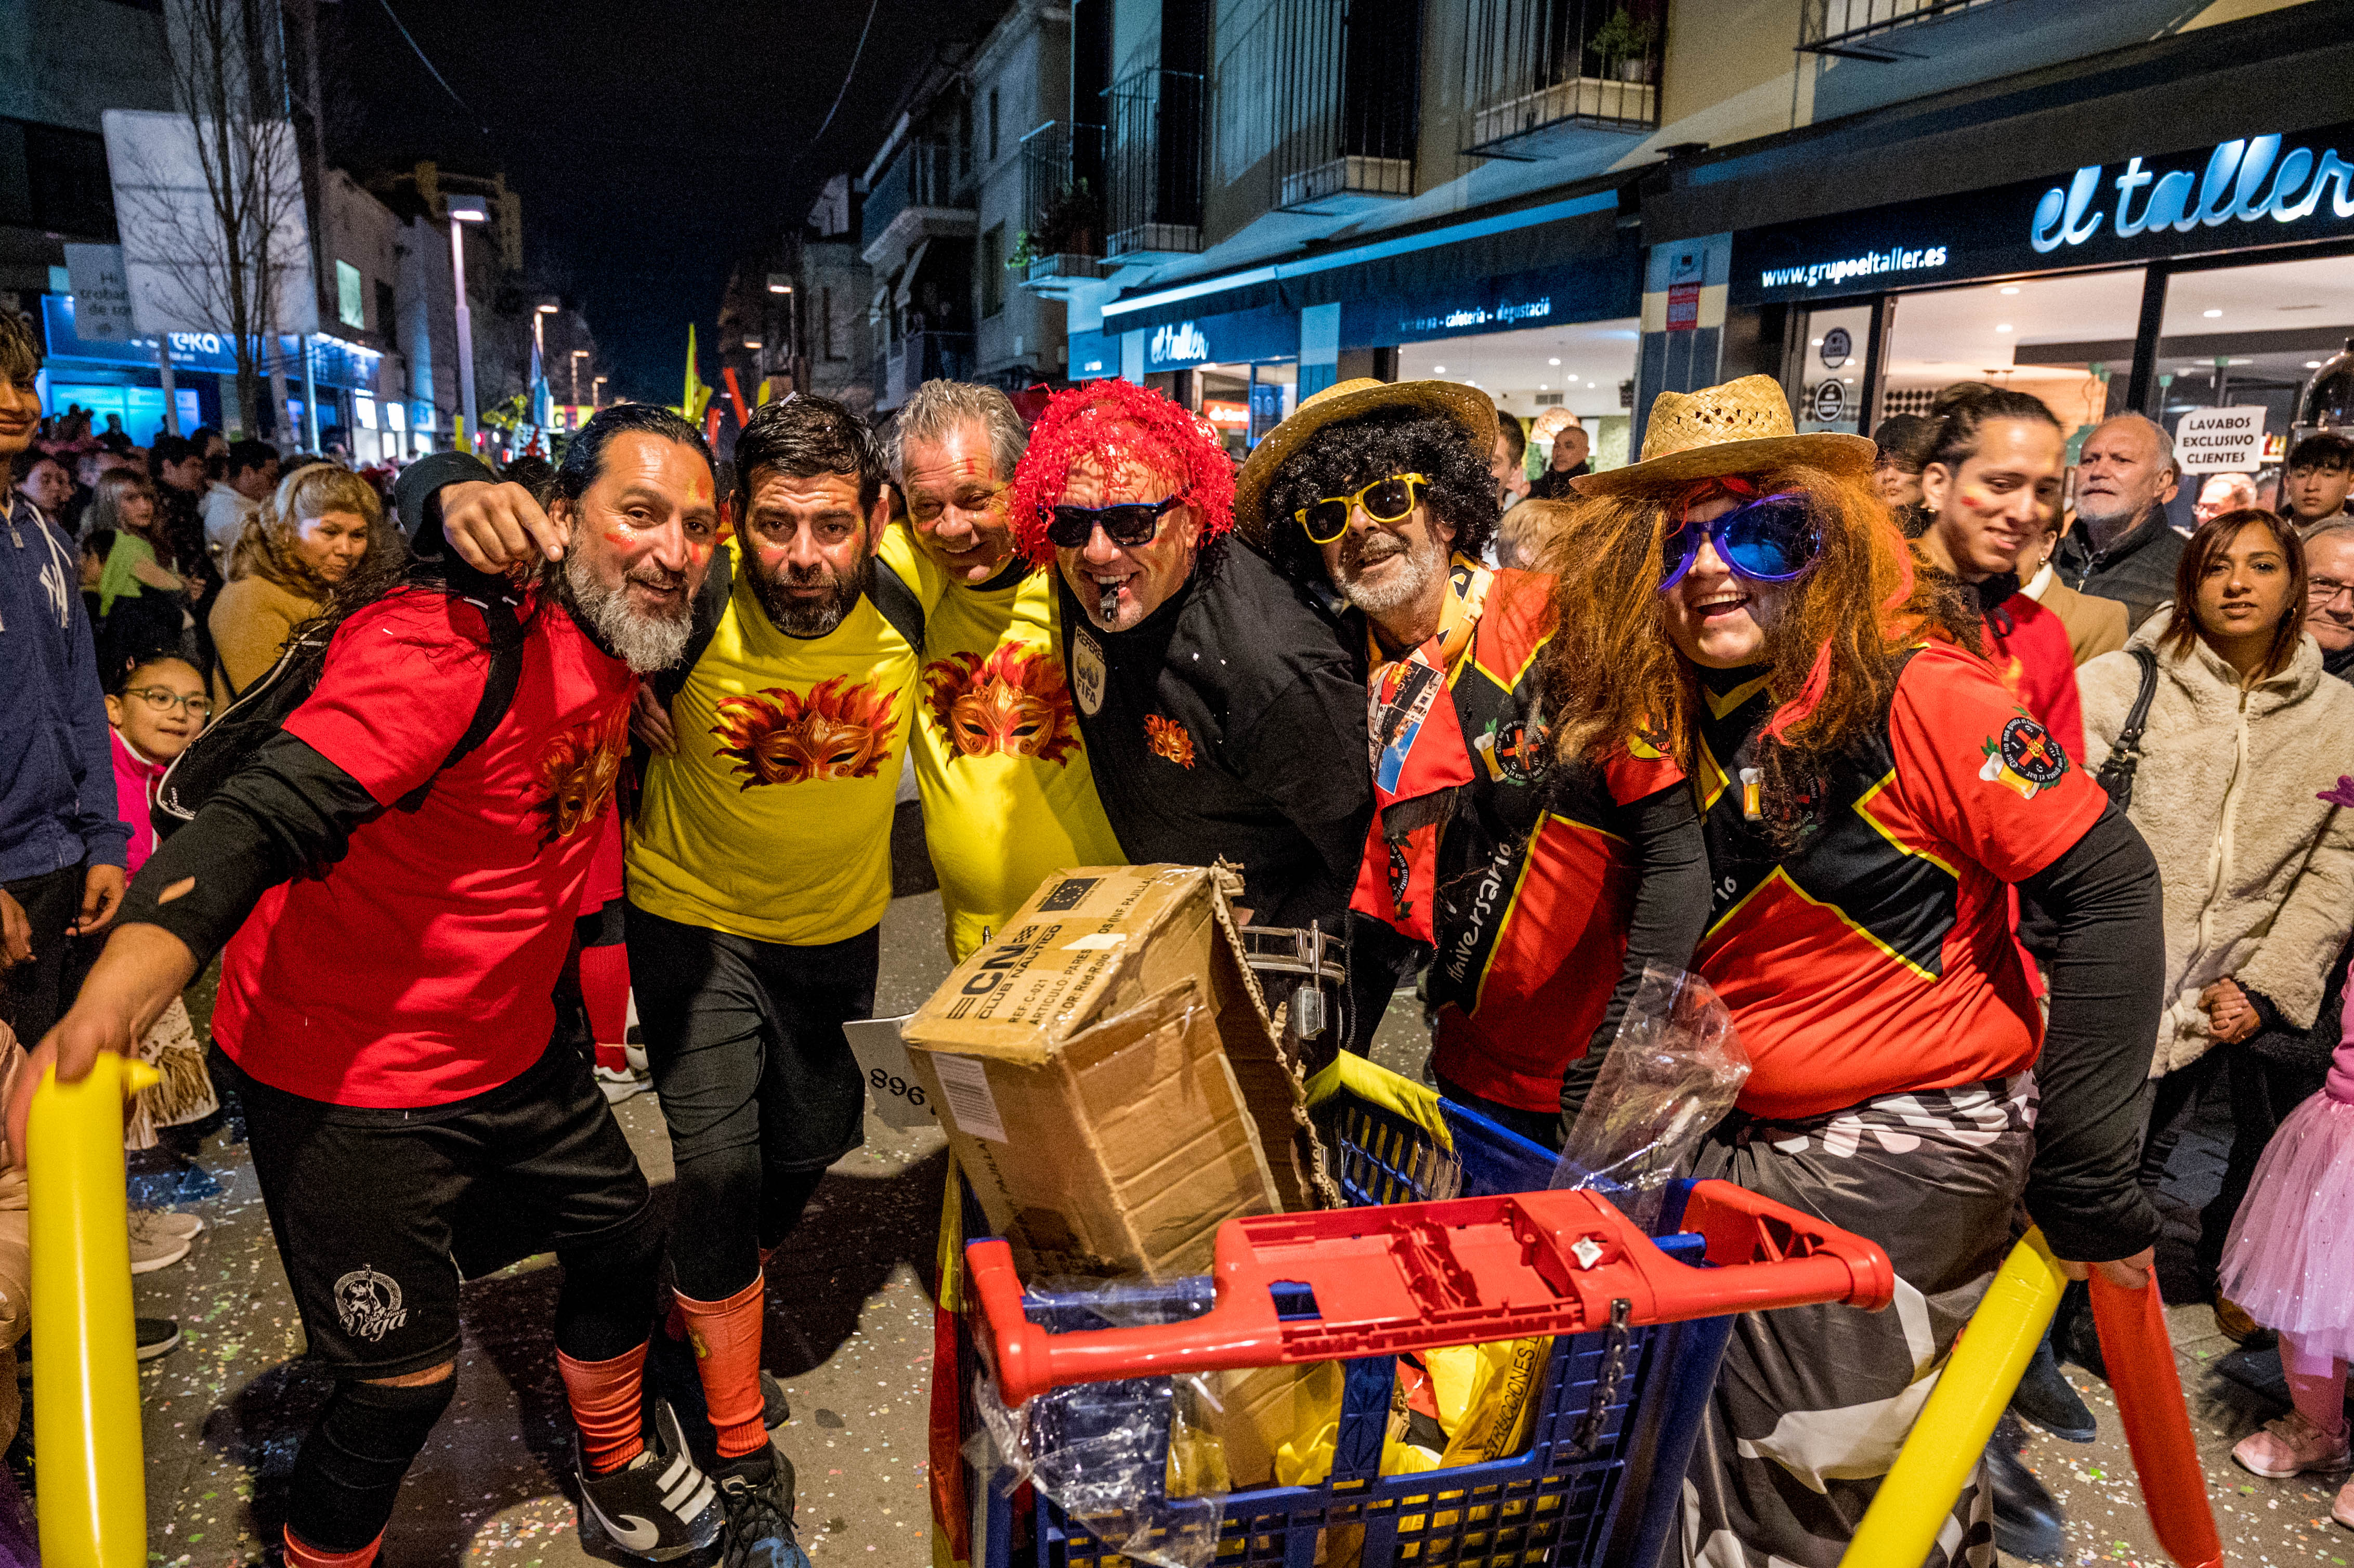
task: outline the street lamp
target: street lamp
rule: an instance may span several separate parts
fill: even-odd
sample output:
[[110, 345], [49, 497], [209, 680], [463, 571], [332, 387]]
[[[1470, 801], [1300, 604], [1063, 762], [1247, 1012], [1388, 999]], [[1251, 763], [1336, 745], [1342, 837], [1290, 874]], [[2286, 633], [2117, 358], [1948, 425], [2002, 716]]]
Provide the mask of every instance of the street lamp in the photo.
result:
[[572, 387], [572, 403], [577, 408], [578, 400], [578, 378], [579, 360], [588, 356], [588, 351], [578, 349], [570, 351], [570, 370]]
[[793, 287], [788, 273], [769, 273], [767, 284], [768, 291], [772, 293], [789, 295], [793, 292]]
[[605, 375], [593, 377], [591, 388], [592, 410], [601, 408], [601, 387], [608, 378]]
[[448, 203], [455, 302], [455, 322], [458, 343], [461, 405], [456, 433], [463, 450], [474, 450], [476, 432], [475, 382], [470, 313], [467, 299], [462, 224], [488, 222], [489, 215], [485, 202], [479, 196], [451, 196]]

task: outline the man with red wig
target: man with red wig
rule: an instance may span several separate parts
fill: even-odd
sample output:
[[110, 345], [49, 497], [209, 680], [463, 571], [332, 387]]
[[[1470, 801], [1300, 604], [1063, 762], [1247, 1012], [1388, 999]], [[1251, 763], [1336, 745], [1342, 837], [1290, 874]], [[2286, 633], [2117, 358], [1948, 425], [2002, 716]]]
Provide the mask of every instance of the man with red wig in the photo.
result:
[[[1246, 885], [1236, 911], [1251, 925], [1341, 932], [1370, 817], [1362, 631], [1346, 630], [1340, 617], [1246, 543], [1232, 538], [1234, 470], [1211, 428], [1177, 404], [1123, 380], [1106, 378], [1056, 395], [1037, 422], [1015, 476], [1012, 514], [1019, 545], [1031, 560], [1057, 567], [1066, 665], [1102, 805], [1129, 861], [1239, 864]], [[1359, 964], [1351, 1041], [1368, 1040], [1390, 986], [1388, 971]]]

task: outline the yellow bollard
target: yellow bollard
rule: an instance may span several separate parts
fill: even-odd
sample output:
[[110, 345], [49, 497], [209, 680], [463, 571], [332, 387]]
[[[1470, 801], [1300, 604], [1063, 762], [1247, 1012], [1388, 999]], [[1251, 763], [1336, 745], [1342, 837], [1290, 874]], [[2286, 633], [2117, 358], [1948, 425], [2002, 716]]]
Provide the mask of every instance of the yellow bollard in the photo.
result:
[[1917, 1568], [1925, 1562], [2051, 1320], [2067, 1280], [2037, 1229], [2031, 1229], [2009, 1256], [1949, 1355], [1942, 1373], [1841, 1560], [1841, 1568]]
[[128, 1242], [122, 1108], [128, 1095], [159, 1080], [154, 1067], [106, 1052], [80, 1084], [59, 1084], [47, 1072], [30, 1105], [25, 1153], [29, 1191], [33, 1331], [36, 1348], [34, 1413], [40, 1450], [38, 1519], [44, 1560], [57, 1568], [133, 1568], [148, 1561], [140, 1406]]

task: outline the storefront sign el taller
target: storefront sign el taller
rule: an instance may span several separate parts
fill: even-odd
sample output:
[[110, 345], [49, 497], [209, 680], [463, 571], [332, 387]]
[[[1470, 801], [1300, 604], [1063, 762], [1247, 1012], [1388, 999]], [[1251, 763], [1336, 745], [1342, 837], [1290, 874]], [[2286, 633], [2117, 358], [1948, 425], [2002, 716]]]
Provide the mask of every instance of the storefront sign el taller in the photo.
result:
[[1892, 287], [1956, 282], [2014, 273], [2108, 266], [2354, 236], [2354, 122], [2304, 132], [2267, 134], [2055, 174], [1988, 188], [1749, 231], [1736, 238], [1730, 296], [1739, 305], [1811, 301]]

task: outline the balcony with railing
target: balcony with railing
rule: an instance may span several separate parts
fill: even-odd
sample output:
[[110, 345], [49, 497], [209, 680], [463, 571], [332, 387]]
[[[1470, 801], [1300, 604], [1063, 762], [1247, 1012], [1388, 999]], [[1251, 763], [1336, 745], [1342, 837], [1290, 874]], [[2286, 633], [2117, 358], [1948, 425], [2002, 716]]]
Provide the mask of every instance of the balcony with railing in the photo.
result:
[[911, 139], [902, 144], [888, 165], [875, 178], [863, 207], [861, 238], [864, 258], [870, 266], [891, 270], [920, 241], [934, 238], [970, 238], [975, 233], [976, 213], [958, 188], [954, 146], [940, 140]]
[[1420, 68], [1420, 0], [1277, 0], [1267, 18], [1273, 33], [1267, 57], [1274, 89], [1263, 100], [1276, 123], [1269, 140], [1278, 207], [1337, 216], [1414, 195]]
[[1665, 0], [1472, 0], [1467, 11], [1465, 101], [1471, 120], [1469, 151], [1485, 156], [1535, 159], [1600, 150], [1647, 134], [1659, 125], [1659, 80], [1663, 55]]
[[1046, 298], [1067, 299], [1079, 281], [1100, 277], [1107, 238], [1104, 194], [1104, 126], [1056, 121], [1043, 124], [1023, 137], [1022, 144], [1024, 182], [1023, 227], [1011, 261], [1021, 271], [1023, 286]]
[[1194, 73], [1147, 69], [1122, 79], [1106, 91], [1108, 257], [1114, 261], [1140, 262], [1196, 253], [1201, 249], [1205, 135], [1204, 77]]
[[2005, 4], [2007, 0], [1803, 0], [1799, 51], [1882, 62], [1924, 58], [1934, 52], [1930, 39], [1910, 30]]
[[907, 334], [882, 354], [884, 384], [878, 390], [877, 410], [886, 411], [900, 407], [918, 386], [928, 379], [970, 380], [973, 363], [974, 335], [970, 333], [920, 331]]

